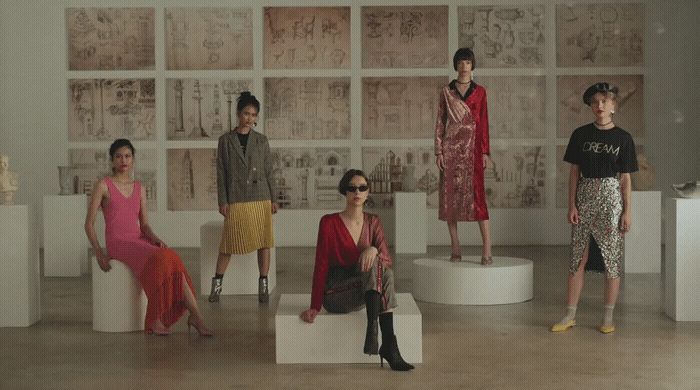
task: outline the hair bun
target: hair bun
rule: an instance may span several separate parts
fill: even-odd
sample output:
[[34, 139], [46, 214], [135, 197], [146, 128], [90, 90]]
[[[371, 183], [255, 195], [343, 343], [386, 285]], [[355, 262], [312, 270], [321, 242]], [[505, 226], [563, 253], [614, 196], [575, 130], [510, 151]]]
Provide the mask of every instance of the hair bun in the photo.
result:
[[251, 92], [249, 91], [244, 91], [239, 95], [242, 97], [247, 97], [252, 96]]

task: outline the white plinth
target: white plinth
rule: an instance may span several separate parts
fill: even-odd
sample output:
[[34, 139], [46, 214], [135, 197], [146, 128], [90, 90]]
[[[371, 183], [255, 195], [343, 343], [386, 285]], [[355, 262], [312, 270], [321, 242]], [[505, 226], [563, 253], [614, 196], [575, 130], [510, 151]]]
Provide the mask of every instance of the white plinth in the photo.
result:
[[632, 203], [632, 229], [625, 234], [624, 267], [626, 273], [659, 273], [661, 269], [661, 191], [633, 191], [631, 199]]
[[0, 205], [0, 263], [2, 267], [0, 274], [0, 327], [25, 327], [33, 324], [40, 320], [40, 273], [38, 241], [33, 235], [34, 230], [30, 218], [29, 207], [25, 205]]
[[664, 312], [676, 321], [700, 321], [700, 199], [691, 199], [669, 198], [666, 202], [666, 229], [664, 283]]
[[413, 292], [416, 299], [421, 301], [445, 304], [472, 305], [484, 305], [518, 303], [533, 299], [533, 262], [529, 260], [509, 257], [493, 257], [493, 264], [488, 266], [480, 266], [480, 257], [472, 256], [463, 257], [462, 262], [453, 263], [449, 261], [447, 257], [415, 259], [414, 263]]
[[[248, 254], [232, 256], [223, 280], [222, 295], [249, 295], [258, 293], [258, 286], [259, 272], [257, 258], [257, 250]], [[223, 221], [212, 221], [201, 226], [200, 233], [201, 237], [200, 244], [200, 281], [201, 295], [209, 295], [211, 287], [211, 279], [215, 275], [216, 265], [223, 228]], [[273, 246], [270, 255], [270, 265], [268, 275], [268, 285], [270, 293], [276, 287], [276, 251]]]
[[[379, 356], [364, 355], [363, 350], [367, 320], [365, 309], [345, 314], [332, 314], [322, 310], [311, 325], [299, 319], [299, 314], [308, 308], [310, 303], [310, 294], [282, 294], [280, 299], [275, 317], [276, 360], [277, 364], [303, 363], [379, 363]], [[394, 311], [394, 328], [401, 355], [408, 363], [422, 363], [422, 316], [411, 294], [402, 293], [397, 295], [398, 306]]]
[[110, 260], [111, 270], [107, 272], [102, 272], [93, 256], [92, 261], [93, 325], [94, 331], [109, 332], [120, 332], [143, 331], [147, 304], [147, 299], [140, 284], [126, 265], [118, 260]]
[[395, 192], [395, 252], [399, 253], [422, 254], [426, 253], [427, 244], [426, 223], [427, 225], [426, 202], [426, 194], [423, 192]]
[[43, 225], [44, 247], [44, 276], [54, 276], [63, 277], [80, 276], [82, 272], [87, 272], [88, 258], [88, 242], [84, 228], [87, 204], [86, 194], [76, 195], [48, 195], [43, 197]]

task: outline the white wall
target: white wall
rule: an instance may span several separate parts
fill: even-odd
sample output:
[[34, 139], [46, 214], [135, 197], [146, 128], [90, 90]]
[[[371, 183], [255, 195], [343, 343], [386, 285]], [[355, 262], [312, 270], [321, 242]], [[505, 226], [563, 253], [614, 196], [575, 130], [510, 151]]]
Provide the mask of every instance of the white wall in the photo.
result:
[[[359, 26], [360, 6], [375, 3], [370, 1], [279, 1], [251, 2], [242, 0], [102, 1], [0, 0], [0, 153], [10, 154], [12, 170], [21, 173], [21, 187], [17, 197], [18, 203], [30, 203], [37, 217], [41, 215], [42, 195], [58, 193], [57, 166], [67, 164], [67, 79], [73, 77], [114, 77], [115, 72], [67, 72], [64, 11], [66, 7], [95, 6], [150, 6], [156, 8], [156, 70], [148, 72], [117, 72], [122, 77], [141, 76], [157, 78], [158, 86], [158, 141], [137, 144], [137, 148], [165, 143], [164, 81], [163, 26], [163, 7], [175, 6], [253, 6], [255, 21], [255, 89], [262, 96], [262, 6], [352, 5], [353, 46], [352, 95], [353, 99], [352, 134], [359, 134], [361, 121], [359, 110], [360, 89]], [[700, 77], [697, 66], [700, 55], [696, 20], [700, 14], [700, 2], [693, 0], [671, 2], [644, 1], [646, 18], [644, 88], [646, 135], [645, 148], [657, 172], [657, 187], [663, 190], [664, 197], [673, 195], [669, 184], [700, 178], [700, 115], [698, 110]], [[565, 210], [554, 208], [555, 145], [563, 141], [554, 138], [556, 117], [549, 102], [547, 117], [547, 137], [548, 207], [542, 210], [507, 209], [490, 209], [494, 244], [566, 244], [569, 238], [569, 228], [565, 221]], [[166, 212], [165, 148], [159, 146], [158, 210], [151, 216], [156, 230], [172, 246], [198, 246], [200, 224], [219, 217], [215, 212]], [[277, 245], [314, 245], [319, 217], [326, 211], [282, 210], [275, 218]], [[555, 96], [554, 3], [541, 1], [547, 6], [547, 43], [545, 72], [548, 96]], [[382, 5], [450, 4], [450, 52], [458, 46], [454, 23], [455, 7], [466, 3], [455, 0], [436, 1], [384, 0]], [[445, 224], [437, 220], [437, 210], [429, 210], [429, 244], [445, 244], [449, 242]], [[464, 244], [476, 244], [480, 241], [476, 224], [464, 224], [461, 233]], [[381, 211], [389, 238], [393, 236], [393, 210]], [[497, 1], [481, 2], [468, 4], [517, 4], [538, 2]], [[594, 69], [567, 69], [567, 74], [590, 74]], [[105, 147], [94, 143], [71, 143], [72, 147]], [[508, 74], [507, 70], [482, 70], [480, 74]], [[360, 167], [360, 157], [355, 152], [352, 165]], [[323, 75], [323, 70], [300, 73]], [[192, 73], [177, 73], [185, 78]]]

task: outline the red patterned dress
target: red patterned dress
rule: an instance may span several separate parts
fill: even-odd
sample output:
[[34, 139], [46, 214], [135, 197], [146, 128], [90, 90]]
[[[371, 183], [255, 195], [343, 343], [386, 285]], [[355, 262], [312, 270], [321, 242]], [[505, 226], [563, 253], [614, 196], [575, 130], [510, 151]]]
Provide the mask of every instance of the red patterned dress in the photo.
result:
[[440, 176], [439, 199], [439, 219], [445, 221], [451, 220], [462, 221], [477, 221], [489, 219], [486, 201], [484, 183], [483, 155], [489, 153], [488, 116], [486, 90], [473, 82], [463, 97], [456, 87], [456, 81], [454, 80], [443, 88], [440, 95], [435, 130], [435, 154], [443, 156], [445, 167]]

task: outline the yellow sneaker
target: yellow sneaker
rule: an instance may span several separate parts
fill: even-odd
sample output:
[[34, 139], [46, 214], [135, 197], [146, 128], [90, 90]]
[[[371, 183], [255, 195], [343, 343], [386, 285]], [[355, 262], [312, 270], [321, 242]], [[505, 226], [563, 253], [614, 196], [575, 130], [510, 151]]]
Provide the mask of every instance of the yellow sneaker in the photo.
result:
[[554, 324], [551, 328], [551, 332], [563, 332], [576, 325], [576, 321], [572, 319], [573, 320], [568, 320], [567, 322]]
[[606, 334], [607, 334], [611, 333], [615, 331], [615, 325], [601, 325], [599, 329], [601, 333]]

